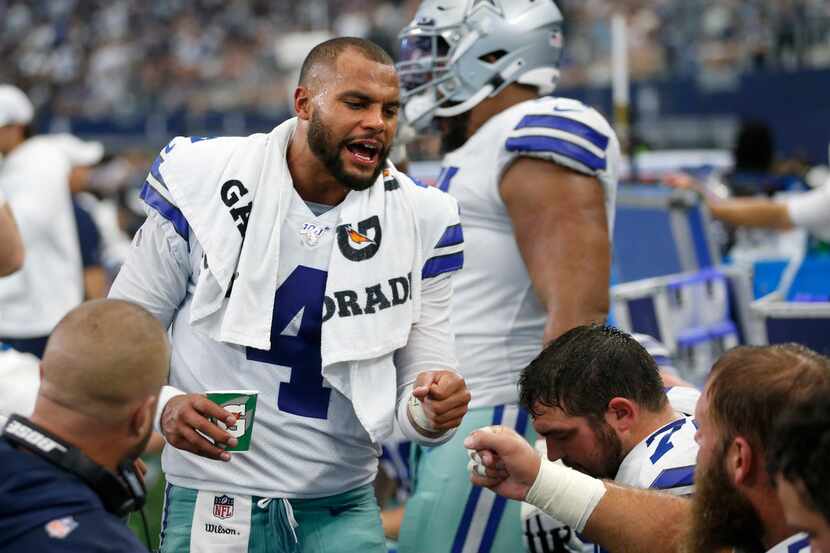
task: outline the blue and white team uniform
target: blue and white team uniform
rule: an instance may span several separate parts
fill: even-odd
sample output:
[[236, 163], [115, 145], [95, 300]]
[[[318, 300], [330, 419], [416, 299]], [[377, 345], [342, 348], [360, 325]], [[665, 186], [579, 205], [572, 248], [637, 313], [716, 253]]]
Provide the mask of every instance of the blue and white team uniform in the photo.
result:
[[777, 544], [767, 551], [767, 553], [811, 553], [810, 537], [803, 533], [797, 533]]
[[409, 502], [401, 531], [401, 552], [420, 551], [411, 545], [430, 534], [431, 528], [454, 525], [452, 543], [434, 545], [430, 551], [464, 552], [514, 551], [520, 546], [519, 503], [508, 502], [488, 490], [471, 486], [467, 478], [463, 438], [476, 428], [501, 423], [532, 439], [532, 430], [527, 413], [518, 408], [518, 375], [541, 351], [547, 311], [535, 293], [514, 237], [512, 222], [500, 193], [500, 179], [513, 162], [524, 157], [542, 159], [595, 178], [603, 188], [609, 230], [612, 226], [620, 155], [616, 134], [601, 114], [573, 99], [544, 97], [515, 105], [491, 118], [460, 148], [445, 156], [437, 187], [458, 199], [465, 236], [465, 268], [454, 279], [452, 321], [460, 370], [472, 395], [470, 408], [455, 438], [437, 449], [415, 447], [415, 493]]
[[[341, 208], [305, 203], [294, 189], [280, 233], [278, 276], [271, 331], [271, 349], [267, 351], [214, 340], [190, 324], [195, 288], [207, 263], [199, 238], [167, 192], [172, 183], [164, 167], [184, 155], [198, 162], [201, 144], [230, 139], [198, 140], [176, 139], [157, 159], [142, 192], [148, 217], [134, 239], [132, 252], [113, 285], [111, 296], [139, 303], [170, 328], [172, 350], [170, 386], [187, 393], [202, 393], [209, 390], [245, 389], [259, 391], [250, 452], [234, 453], [229, 463], [207, 459], [167, 446], [161, 458], [168, 483], [161, 551], [298, 551], [307, 552], [351, 550], [383, 551], [384, 541], [371, 485], [377, 472], [380, 445], [372, 441], [349, 399], [323, 378], [321, 371], [321, 328], [336, 309], [356, 318], [407, 300], [407, 282], [381, 283], [372, 292], [374, 300], [364, 303], [358, 297], [333, 299], [325, 295], [330, 258], [337, 253]], [[421, 247], [420, 318], [412, 324], [407, 345], [394, 353], [398, 387], [410, 383], [421, 370], [455, 368], [449, 317], [452, 273], [461, 267], [463, 242], [455, 202], [436, 190], [419, 187], [392, 168], [375, 183], [387, 196], [406, 193], [413, 198]], [[378, 383], [377, 394], [399, 394], [399, 390]], [[381, 249], [384, 243], [376, 233], [375, 240]], [[361, 263], [355, 263], [353, 271], [361, 271]], [[247, 228], [249, 238], [257, 228]]]
[[[698, 448], [694, 438], [698, 426], [693, 417], [695, 405], [701, 394], [695, 388], [681, 387], [672, 387], [667, 392], [669, 403], [678, 415], [674, 421], [654, 431], [644, 440], [631, 449], [624, 458], [614, 479], [619, 484], [635, 488], [660, 490], [674, 495], [687, 496], [693, 493], [693, 480]], [[523, 502], [521, 514], [524, 531], [525, 551], [529, 553], [594, 553], [600, 551], [600, 547], [584, 541], [575, 531], [529, 504]], [[544, 441], [538, 441], [536, 446], [542, 454], [546, 454]]]

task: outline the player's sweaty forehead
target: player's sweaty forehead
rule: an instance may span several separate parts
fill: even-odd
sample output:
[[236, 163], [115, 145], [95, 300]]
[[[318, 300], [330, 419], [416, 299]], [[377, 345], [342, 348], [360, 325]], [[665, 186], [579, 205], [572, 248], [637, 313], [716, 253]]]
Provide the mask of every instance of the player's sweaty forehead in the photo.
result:
[[322, 62], [315, 65], [310, 72], [306, 84], [313, 94], [320, 97], [320, 99], [335, 98], [347, 91], [357, 90], [374, 101], [386, 104], [399, 102], [399, 96], [400, 92], [398, 75], [393, 66], [382, 63], [369, 59], [356, 49], [347, 48], [332, 62]]

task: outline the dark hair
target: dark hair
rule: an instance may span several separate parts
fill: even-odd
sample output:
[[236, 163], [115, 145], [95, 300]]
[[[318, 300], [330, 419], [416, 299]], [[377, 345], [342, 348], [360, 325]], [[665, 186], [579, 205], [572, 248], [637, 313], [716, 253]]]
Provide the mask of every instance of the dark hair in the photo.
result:
[[709, 415], [725, 441], [741, 435], [763, 454], [768, 448], [775, 421], [788, 406], [815, 397], [830, 398], [830, 360], [802, 345], [791, 343], [768, 346], [740, 346], [729, 351], [720, 357], [711, 370], [706, 392], [709, 403]]
[[768, 172], [773, 164], [775, 148], [773, 134], [769, 126], [764, 121], [750, 120], [742, 123], [737, 135], [734, 150], [735, 170], [740, 171], [749, 171]]
[[307, 87], [313, 68], [320, 64], [333, 65], [341, 53], [348, 49], [356, 50], [369, 60], [386, 65], [394, 66], [394, 61], [384, 49], [369, 40], [355, 37], [338, 37], [320, 43], [309, 52], [302, 65], [299, 78], [299, 85]]
[[657, 365], [651, 355], [631, 336], [615, 328], [604, 325], [577, 326], [562, 335], [546, 347], [539, 356], [524, 369], [519, 380], [521, 405], [536, 416], [533, 407], [537, 402], [552, 407], [558, 407], [571, 416], [602, 417], [607, 410], [609, 401], [615, 397], [624, 397], [653, 412], [658, 411], [666, 405], [667, 400]]
[[830, 447], [830, 399], [825, 395], [811, 398], [796, 405], [776, 424], [767, 454], [768, 472], [772, 475], [779, 474], [795, 486], [806, 505], [821, 514], [827, 523], [830, 523]]

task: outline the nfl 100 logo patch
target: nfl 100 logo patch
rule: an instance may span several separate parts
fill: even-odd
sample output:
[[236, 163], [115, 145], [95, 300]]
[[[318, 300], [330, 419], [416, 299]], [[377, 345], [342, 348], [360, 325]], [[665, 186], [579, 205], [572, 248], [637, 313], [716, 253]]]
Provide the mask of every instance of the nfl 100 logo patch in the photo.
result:
[[227, 495], [214, 496], [213, 514], [216, 518], [225, 519], [232, 517], [234, 512], [234, 498]]

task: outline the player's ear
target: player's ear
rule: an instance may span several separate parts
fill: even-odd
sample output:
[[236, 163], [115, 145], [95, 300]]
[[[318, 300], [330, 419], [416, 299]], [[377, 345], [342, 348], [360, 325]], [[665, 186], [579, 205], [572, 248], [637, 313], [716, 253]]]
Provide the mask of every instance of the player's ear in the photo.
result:
[[303, 86], [298, 86], [294, 92], [294, 108], [299, 119], [307, 121], [311, 119], [311, 111], [313, 110], [311, 90], [307, 87]]
[[620, 397], [614, 397], [609, 402], [605, 417], [607, 423], [620, 432], [624, 432], [630, 429], [635, 423], [639, 414], [639, 408], [634, 402], [626, 398]]
[[[741, 436], [736, 436], [729, 445], [725, 456], [728, 473], [732, 476], [733, 482], [736, 486], [751, 484], [753, 479], [759, 476], [757, 472], [759, 465], [753, 457], [753, 449], [748, 440]], [[766, 470], [762, 470], [763, 474], [766, 475]]]
[[148, 429], [152, 427], [157, 400], [157, 396], [149, 396], [143, 400], [131, 415], [129, 423], [129, 430], [131, 434], [141, 437], [146, 435]]

